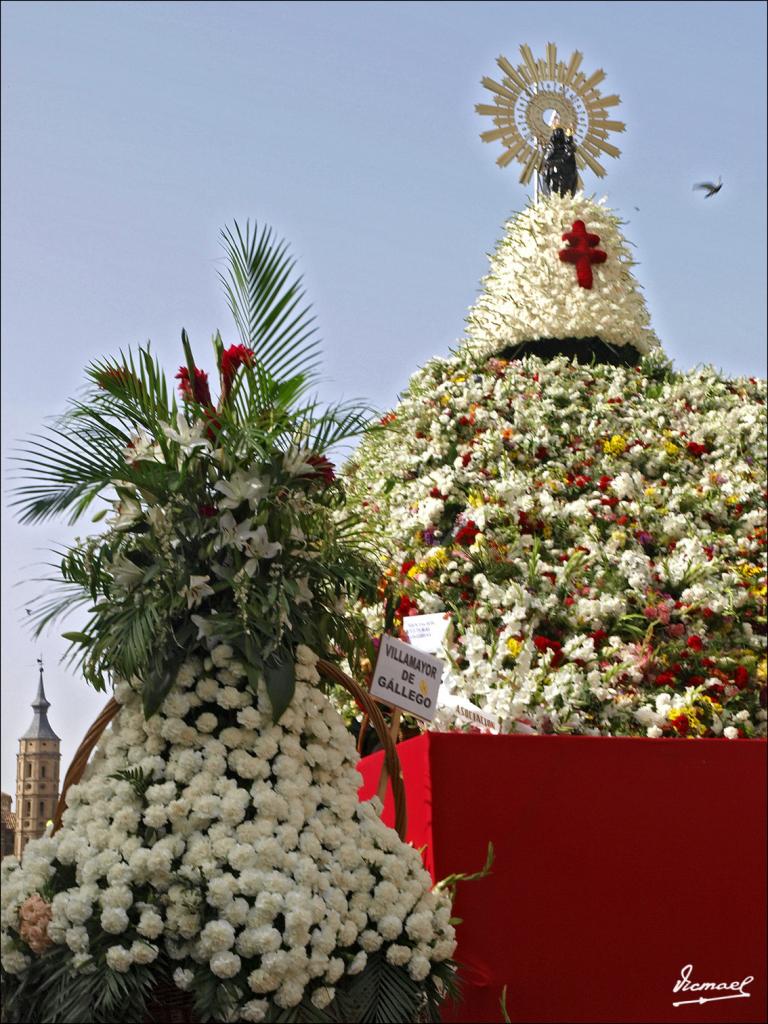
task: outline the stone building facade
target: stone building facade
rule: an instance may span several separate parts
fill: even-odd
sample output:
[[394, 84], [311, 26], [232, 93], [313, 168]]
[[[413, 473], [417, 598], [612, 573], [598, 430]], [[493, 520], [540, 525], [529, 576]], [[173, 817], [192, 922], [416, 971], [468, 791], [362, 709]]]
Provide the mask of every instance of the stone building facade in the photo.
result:
[[12, 810], [12, 795], [4, 792], [0, 793], [0, 859], [8, 855], [13, 854], [14, 850], [16, 823], [15, 815]]

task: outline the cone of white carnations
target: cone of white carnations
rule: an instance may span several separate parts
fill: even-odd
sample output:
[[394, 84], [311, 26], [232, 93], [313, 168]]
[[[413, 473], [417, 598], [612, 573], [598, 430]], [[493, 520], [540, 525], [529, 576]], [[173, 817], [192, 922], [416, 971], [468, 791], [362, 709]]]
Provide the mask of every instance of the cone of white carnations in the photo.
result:
[[[382, 419], [386, 430], [365, 440], [348, 468], [352, 502], [389, 543], [385, 601], [366, 606], [364, 618], [371, 632], [407, 630], [409, 615], [450, 612], [454, 628], [442, 650], [448, 669], [443, 689], [496, 717], [500, 731], [663, 737], [752, 737], [766, 734], [766, 480], [765, 381], [728, 378], [710, 368], [677, 373], [659, 351], [617, 219], [601, 205], [579, 195], [547, 197], [511, 220], [493, 257], [482, 294], [469, 314], [466, 336], [450, 357], [432, 359], [414, 376], [396, 408]], [[562, 240], [579, 220], [606, 259], [591, 266], [592, 287], [584, 286]], [[440, 710], [431, 728], [468, 728], [453, 702]]]

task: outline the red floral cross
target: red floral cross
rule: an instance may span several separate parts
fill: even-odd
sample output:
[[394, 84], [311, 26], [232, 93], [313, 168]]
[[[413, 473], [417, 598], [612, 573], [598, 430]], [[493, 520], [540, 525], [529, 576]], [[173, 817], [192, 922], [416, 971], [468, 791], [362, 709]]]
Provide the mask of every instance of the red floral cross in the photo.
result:
[[562, 239], [570, 244], [567, 248], [559, 252], [560, 260], [576, 264], [578, 284], [582, 287], [591, 289], [593, 282], [591, 264], [606, 262], [606, 253], [595, 248], [600, 240], [599, 235], [587, 233], [584, 222], [577, 219], [573, 224], [571, 231], [563, 234]]

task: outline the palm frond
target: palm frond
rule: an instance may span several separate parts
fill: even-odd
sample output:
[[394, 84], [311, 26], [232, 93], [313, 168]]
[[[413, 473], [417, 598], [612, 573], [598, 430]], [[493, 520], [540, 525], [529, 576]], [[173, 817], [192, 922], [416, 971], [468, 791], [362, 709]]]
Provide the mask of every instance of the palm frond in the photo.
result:
[[229, 264], [227, 271], [219, 274], [234, 319], [243, 344], [253, 349], [256, 359], [273, 378], [283, 379], [302, 375], [313, 376], [319, 362], [319, 344], [309, 306], [302, 306], [304, 292], [300, 286], [301, 278], [291, 279], [296, 261], [288, 255], [286, 242], [275, 240], [271, 229], [265, 226], [260, 231], [247, 222], [244, 234], [236, 222], [233, 230], [226, 228], [221, 233]]
[[84, 417], [70, 413], [62, 417], [42, 434], [33, 435], [12, 459], [23, 467], [14, 479], [31, 481], [15, 487], [11, 506], [18, 509], [21, 523], [43, 522], [62, 512], [70, 511], [69, 524], [74, 523], [95, 498], [124, 467], [123, 451], [130, 438], [125, 433], [121, 436], [94, 419], [88, 422]]

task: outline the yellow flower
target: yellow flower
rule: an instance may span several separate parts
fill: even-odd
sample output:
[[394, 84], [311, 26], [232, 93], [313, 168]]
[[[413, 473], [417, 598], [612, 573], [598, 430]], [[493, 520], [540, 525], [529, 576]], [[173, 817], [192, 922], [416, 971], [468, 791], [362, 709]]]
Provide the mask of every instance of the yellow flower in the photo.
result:
[[754, 576], [760, 576], [763, 571], [760, 567], [744, 562], [736, 566], [737, 572], [743, 577], [747, 579]]
[[506, 646], [509, 653], [512, 657], [517, 657], [523, 648], [522, 642], [513, 637], [509, 637], [506, 642]]
[[768, 658], [764, 657], [760, 663], [757, 668], [757, 677], [761, 682], [765, 682], [768, 677]]
[[611, 439], [603, 442], [603, 450], [606, 454], [615, 455], [620, 455], [627, 449], [627, 440], [621, 435], [616, 434], [611, 437]]
[[484, 503], [484, 499], [482, 493], [478, 491], [473, 490], [469, 492], [468, 499], [468, 504], [474, 508], [480, 508]]
[[734, 505], [739, 503], [740, 499], [737, 495], [731, 495], [726, 498], [726, 504], [730, 505]]
[[656, 489], [654, 486], [650, 486], [644, 489], [644, 494], [650, 498], [656, 494]]
[[680, 450], [673, 442], [667, 441], [664, 446], [665, 452], [670, 456], [674, 456], [678, 454]]

